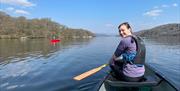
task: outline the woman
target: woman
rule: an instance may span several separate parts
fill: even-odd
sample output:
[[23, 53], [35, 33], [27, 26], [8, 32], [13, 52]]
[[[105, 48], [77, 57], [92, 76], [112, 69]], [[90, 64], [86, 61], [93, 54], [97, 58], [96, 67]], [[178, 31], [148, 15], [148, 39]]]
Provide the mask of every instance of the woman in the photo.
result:
[[[112, 71], [115, 75], [116, 78], [121, 80], [130, 81], [140, 81], [142, 78], [144, 74], [145, 70], [144, 63], [145, 59], [143, 59], [142, 63], [141, 60], [140, 60], [142, 56], [138, 56], [142, 54], [145, 56], [145, 52], [139, 53], [141, 51], [137, 51], [139, 44], [137, 44], [142, 42], [137, 42], [138, 40], [139, 39], [132, 34], [132, 30], [130, 26], [127, 22], [123, 22], [125, 23], [120, 24], [118, 28], [119, 29], [119, 33], [122, 38], [122, 39], [119, 44], [118, 47], [115, 52], [113, 56], [111, 61], [110, 62], [110, 66], [112, 70]], [[140, 62], [137, 61], [139, 60]], [[139, 48], [141, 48], [140, 46]]]

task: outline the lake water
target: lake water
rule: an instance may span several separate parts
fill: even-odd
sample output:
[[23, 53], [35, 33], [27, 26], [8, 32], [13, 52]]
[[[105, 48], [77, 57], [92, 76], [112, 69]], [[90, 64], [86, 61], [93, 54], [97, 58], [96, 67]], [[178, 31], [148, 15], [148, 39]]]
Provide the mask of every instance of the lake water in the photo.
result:
[[[73, 77], [78, 75], [89, 70], [104, 64], [108, 62], [115, 50], [120, 40], [120, 37], [96, 37], [92, 39], [79, 39], [63, 40], [56, 44], [51, 44], [48, 39], [36, 39], [18, 40], [14, 39], [14, 40], [1, 39], [0, 42], [0, 91], [87, 91], [91, 91], [96, 90], [98, 85], [102, 80], [105, 75], [107, 75], [109, 68], [107, 67], [95, 74], [81, 81], [77, 81], [73, 80]], [[161, 40], [155, 39], [145, 39], [146, 49], [147, 50], [146, 55], [146, 62], [151, 65], [155, 68], [162, 73], [175, 84], [180, 85], [180, 56], [179, 58], [180, 52], [180, 39], [176, 39], [176, 41], [172, 41], [172, 39], [166, 39]]]

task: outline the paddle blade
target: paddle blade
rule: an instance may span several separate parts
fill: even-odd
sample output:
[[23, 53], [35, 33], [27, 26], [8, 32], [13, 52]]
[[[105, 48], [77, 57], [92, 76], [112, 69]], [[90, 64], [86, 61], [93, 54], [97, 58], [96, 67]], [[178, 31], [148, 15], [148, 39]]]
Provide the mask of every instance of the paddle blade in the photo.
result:
[[103, 68], [107, 66], [107, 64], [105, 64], [101, 66], [93, 69], [84, 73], [81, 74], [73, 78], [75, 80], [81, 80], [94, 74], [99, 71]]

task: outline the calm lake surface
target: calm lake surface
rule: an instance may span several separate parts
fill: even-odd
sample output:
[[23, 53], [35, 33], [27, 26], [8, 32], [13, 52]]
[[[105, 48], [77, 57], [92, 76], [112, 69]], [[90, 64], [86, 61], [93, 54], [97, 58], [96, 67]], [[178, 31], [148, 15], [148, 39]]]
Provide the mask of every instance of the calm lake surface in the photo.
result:
[[[55, 44], [51, 44], [49, 39], [35, 39], [19, 40], [13, 39], [15, 40], [1, 39], [0, 42], [0, 91], [88, 91], [92, 91], [97, 89], [97, 87], [103, 78], [107, 73], [109, 69], [108, 66], [99, 72], [85, 79], [80, 81], [76, 81], [71, 78], [78, 75], [91, 69], [99, 66], [104, 64], [108, 62], [115, 50], [120, 40], [120, 37], [96, 37], [92, 39], [79, 39], [63, 40], [59, 43]], [[180, 39], [174, 39], [169, 38], [165, 39], [144, 39], [146, 46], [146, 62], [162, 73], [175, 84], [180, 85], [180, 55]]]

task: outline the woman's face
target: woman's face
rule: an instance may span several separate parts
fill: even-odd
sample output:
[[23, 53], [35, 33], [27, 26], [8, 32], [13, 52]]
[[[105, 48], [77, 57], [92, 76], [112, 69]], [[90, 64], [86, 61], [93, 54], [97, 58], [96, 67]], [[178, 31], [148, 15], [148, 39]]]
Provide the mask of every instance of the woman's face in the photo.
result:
[[121, 25], [120, 29], [119, 27], [119, 32], [120, 36], [125, 37], [129, 35], [131, 35], [131, 33], [130, 29], [128, 29], [126, 25]]

